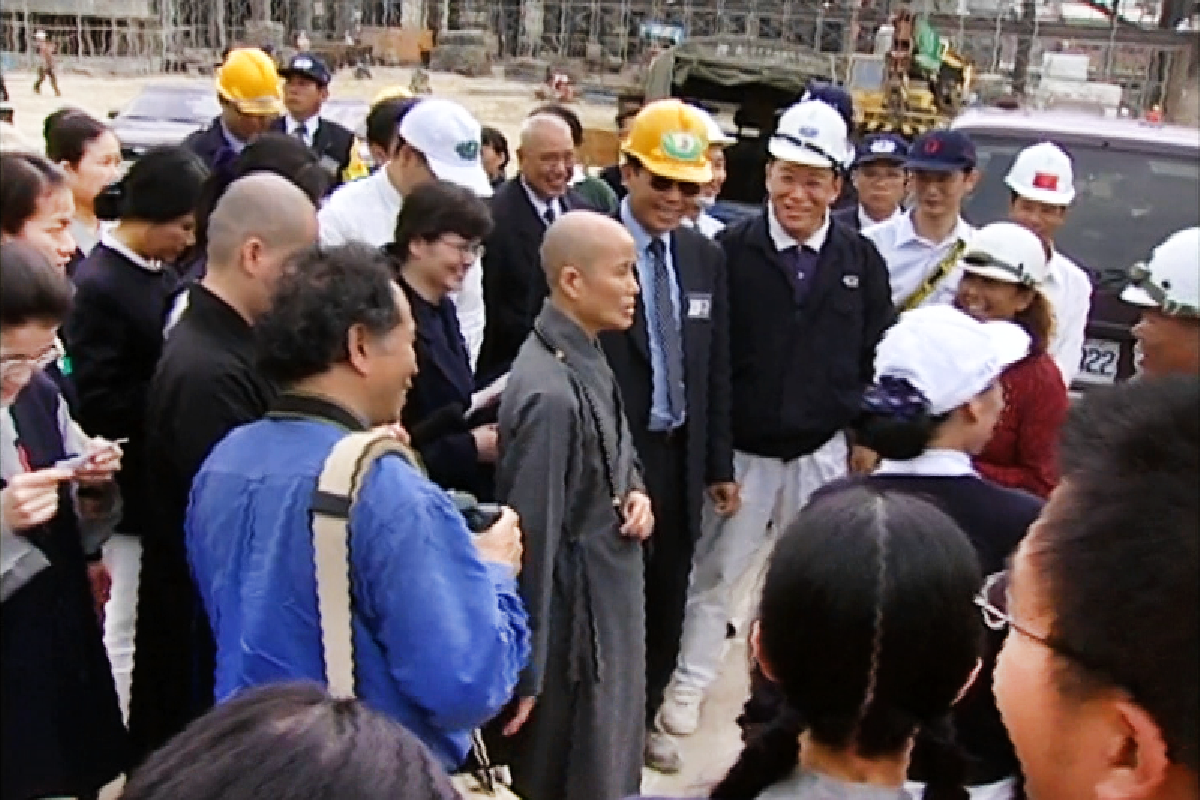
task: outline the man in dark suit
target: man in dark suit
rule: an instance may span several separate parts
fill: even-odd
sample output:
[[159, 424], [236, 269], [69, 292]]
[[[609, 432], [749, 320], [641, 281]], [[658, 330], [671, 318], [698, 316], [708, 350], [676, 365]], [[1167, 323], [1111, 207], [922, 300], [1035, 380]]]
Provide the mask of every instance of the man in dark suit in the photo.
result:
[[208, 126], [192, 133], [184, 140], [183, 145], [199, 156], [210, 170], [215, 172], [228, 169], [236, 157], [247, 144], [269, 128], [282, 111], [279, 77], [274, 61], [259, 48], [238, 48], [228, 52], [216, 76], [216, 86], [221, 112]]
[[[624, 199], [627, 192], [623, 182], [620, 163], [616, 163], [604, 168], [600, 172], [600, 177], [613, 189], [619, 200]], [[622, 142], [627, 138], [632, 120], [638, 112], [640, 108], [628, 107], [619, 110], [616, 116], [616, 121], [618, 141]]]
[[563, 119], [547, 114], [534, 114], [523, 122], [517, 151], [519, 175], [502, 184], [491, 198], [491, 210], [495, 226], [488, 240], [482, 262], [484, 300], [486, 311], [485, 333], [476, 369], [481, 382], [487, 382], [506, 372], [529, 333], [548, 291], [539, 258], [539, 251], [546, 227], [568, 210], [590, 209], [585, 200], [569, 186], [574, 158], [574, 146], [570, 128]]
[[905, 191], [905, 164], [909, 147], [903, 138], [895, 134], [882, 133], [865, 136], [858, 142], [851, 177], [855, 191], [856, 203], [831, 211], [832, 220], [858, 232], [877, 223], [884, 222], [903, 211], [901, 204]]
[[677, 656], [694, 544], [699, 535], [706, 490], [721, 513], [733, 513], [739, 504], [732, 459], [727, 293], [724, 256], [719, 248], [698, 231], [680, 226], [689, 202], [713, 176], [707, 157], [707, 125], [703, 113], [674, 99], [648, 104], [637, 116], [623, 145], [623, 180], [629, 192], [616, 215], [635, 240], [640, 293], [634, 324], [628, 331], [601, 335], [601, 342], [618, 382], [657, 521], [646, 552], [647, 714], [646, 765], [664, 772], [678, 772], [682, 761], [674, 740], [659, 729], [655, 719]]
[[305, 142], [317, 155], [321, 165], [331, 176], [329, 191], [333, 191], [346, 179], [347, 173], [357, 160], [355, 156], [356, 141], [353, 132], [338, 123], [319, 116], [322, 106], [329, 96], [328, 87], [332, 77], [325, 64], [309, 53], [299, 53], [293, 57], [286, 68], [279, 71], [280, 77], [284, 79], [284, 104], [288, 112], [273, 123], [272, 129], [293, 135]]

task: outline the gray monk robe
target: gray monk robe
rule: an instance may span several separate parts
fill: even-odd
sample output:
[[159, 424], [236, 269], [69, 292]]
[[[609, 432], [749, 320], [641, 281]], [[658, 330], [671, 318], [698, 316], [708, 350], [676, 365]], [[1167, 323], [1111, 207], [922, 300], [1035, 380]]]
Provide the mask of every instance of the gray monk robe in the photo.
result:
[[537, 696], [534, 712], [513, 741], [509, 758], [516, 792], [526, 800], [615, 800], [639, 792], [644, 740], [644, 582], [642, 544], [620, 534], [622, 520], [612, 500], [642, 486], [637, 459], [613, 375], [600, 348], [572, 321], [547, 301], [513, 366], [499, 413], [500, 451], [497, 480], [498, 498], [520, 514], [525, 549], [520, 584], [534, 634], [531, 661], [517, 685], [517, 697]]

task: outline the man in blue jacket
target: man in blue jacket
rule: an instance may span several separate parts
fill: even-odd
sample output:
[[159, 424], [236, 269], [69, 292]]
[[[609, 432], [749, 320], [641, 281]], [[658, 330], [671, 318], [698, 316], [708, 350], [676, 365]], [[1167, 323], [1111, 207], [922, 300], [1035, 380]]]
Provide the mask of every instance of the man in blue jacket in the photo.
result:
[[[217, 644], [215, 695], [219, 703], [248, 686], [291, 680], [325, 681], [316, 587], [310, 511], [319, 474], [331, 449], [345, 434], [397, 421], [416, 368], [413, 316], [382, 255], [373, 249], [350, 245], [303, 254], [280, 282], [271, 311], [256, 324], [260, 369], [284, 390], [265, 419], [234, 430], [211, 453], [194, 481], [186, 525], [188, 554]], [[358, 696], [415, 732], [449, 771], [461, 766], [469, 751], [470, 731], [495, 715], [509, 699], [530, 652], [528, 621], [515, 584], [523, 550], [515, 513], [507, 510], [490, 529], [473, 538], [452, 499], [401, 457], [384, 456], [370, 471], [349, 519], [355, 677]]]

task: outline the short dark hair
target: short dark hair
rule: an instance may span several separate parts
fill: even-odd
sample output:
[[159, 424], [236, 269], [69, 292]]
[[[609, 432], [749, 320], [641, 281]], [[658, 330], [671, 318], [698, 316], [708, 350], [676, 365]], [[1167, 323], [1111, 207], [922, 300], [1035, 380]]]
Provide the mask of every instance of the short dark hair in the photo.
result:
[[1053, 620], [1049, 634], [1082, 660], [1063, 658], [1058, 680], [1063, 690], [1077, 696], [1113, 686], [1126, 690], [1160, 727], [1172, 761], [1199, 770], [1197, 674], [1200, 670], [1198, 548], [1200, 531], [1200, 377], [1176, 376], [1137, 381], [1093, 390], [1071, 408], [1064, 429], [1061, 453], [1063, 481], [1028, 546], [1029, 563], [1046, 589]]
[[[783, 532], [771, 557], [760, 601], [761, 651], [791, 714], [791, 725], [772, 728], [771, 734], [748, 745], [727, 778], [711, 793], [714, 798], [753, 797], [794, 770], [798, 762], [798, 733], [806, 728], [815, 741], [837, 749], [852, 747], [867, 759], [899, 753], [918, 730], [942, 724], [975, 667], [983, 648], [983, 624], [973, 600], [983, 580], [975, 549], [953, 520], [931, 503], [908, 493], [878, 490], [860, 482], [818, 495]], [[947, 776], [929, 775], [930, 786], [943, 781], [961, 784], [960, 765]]]
[[536, 108], [527, 116], [544, 115], [551, 115], [560, 118], [567, 124], [571, 131], [572, 140], [575, 147], [583, 146], [584, 139], [584, 128], [578, 115], [571, 109], [559, 104], [549, 103]]
[[0, 284], [4, 288], [0, 295], [0, 325], [7, 328], [18, 327], [31, 322], [61, 323], [66, 319], [72, 309], [73, 289], [68, 278], [34, 247], [22, 241], [10, 241], [0, 245]]
[[507, 168], [510, 158], [509, 146], [506, 138], [503, 133], [494, 127], [484, 126], [481, 130], [481, 145], [490, 146], [494, 151], [502, 157], [502, 169]]
[[469, 189], [444, 180], [436, 180], [418, 186], [406, 197], [398, 215], [393, 245], [389, 246], [389, 252], [402, 263], [408, 258], [410, 244], [415, 241], [433, 241], [448, 233], [456, 234], [468, 241], [481, 241], [490, 234], [493, 224], [489, 207]]
[[210, 710], [150, 757], [132, 774], [121, 796], [125, 800], [255, 800], [259, 798], [288, 798], [292, 800], [323, 800], [330, 797], [370, 800], [450, 800], [458, 796], [444, 772], [427, 749], [412, 733], [355, 699], [332, 699], [321, 686], [310, 683], [285, 683], [252, 688]]
[[390, 153], [394, 151], [399, 136], [398, 131], [399, 125], [405, 115], [419, 102], [419, 98], [391, 98], [376, 103], [369, 110], [365, 124], [367, 141], [382, 148]]
[[198, 156], [189, 149], [179, 145], [165, 145], [152, 148], [135, 161], [121, 180], [106, 189], [95, 199], [95, 211], [98, 217], [105, 220], [130, 219], [156, 223], [166, 223], [195, 212], [209, 171]]
[[26, 223], [36, 215], [40, 200], [53, 190], [66, 185], [66, 176], [60, 168], [42, 156], [30, 153], [6, 152], [0, 155], [0, 231], [11, 236], [19, 236]]
[[66, 162], [74, 167], [79, 164], [89, 143], [110, 132], [109, 126], [81, 110], [69, 107], [65, 107], [49, 114], [44, 121], [43, 129], [46, 157], [55, 163]]
[[350, 244], [329, 248], [312, 248], [302, 252], [289, 264], [280, 280], [270, 311], [255, 324], [259, 369], [270, 379], [285, 387], [325, 372], [348, 359], [349, 332], [352, 327], [362, 324], [372, 335], [385, 336], [402, 322], [396, 299], [389, 260], [381, 250], [361, 244]]

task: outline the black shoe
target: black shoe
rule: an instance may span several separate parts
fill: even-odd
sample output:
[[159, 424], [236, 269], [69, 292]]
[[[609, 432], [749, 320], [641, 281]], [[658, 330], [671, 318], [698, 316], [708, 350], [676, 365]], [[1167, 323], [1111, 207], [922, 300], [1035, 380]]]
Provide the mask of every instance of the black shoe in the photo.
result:
[[726, 626], [725, 639], [733, 639], [737, 637], [737, 629], [735, 625], [731, 622], [727, 622]]

